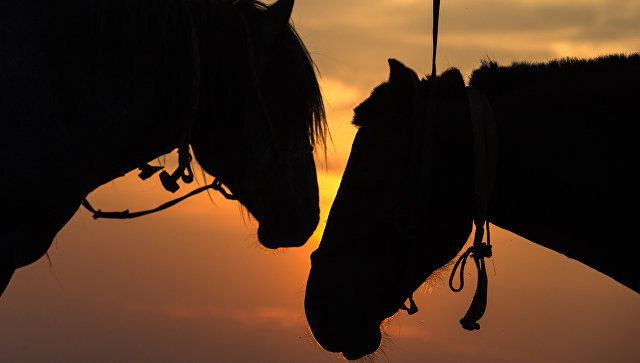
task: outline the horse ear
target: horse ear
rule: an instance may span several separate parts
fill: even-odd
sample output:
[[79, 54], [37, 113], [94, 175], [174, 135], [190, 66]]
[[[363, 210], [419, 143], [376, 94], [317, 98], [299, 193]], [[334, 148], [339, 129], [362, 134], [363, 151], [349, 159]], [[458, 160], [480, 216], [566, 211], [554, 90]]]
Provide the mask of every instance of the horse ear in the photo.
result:
[[294, 0], [279, 0], [271, 5], [264, 13], [264, 23], [267, 28], [266, 30], [273, 33], [277, 33], [281, 31], [288, 23], [291, 16], [294, 4]]
[[394, 59], [388, 59], [390, 70], [389, 80], [388, 82], [390, 89], [392, 99], [397, 108], [409, 108], [413, 106], [417, 91], [419, 79], [416, 73], [411, 69], [407, 67], [400, 62]]
[[446, 97], [454, 97], [458, 96], [462, 94], [466, 95], [465, 87], [465, 83], [462, 75], [458, 69], [454, 68], [450, 68], [439, 76], [438, 77], [438, 95]]
[[388, 59], [389, 67], [390, 67], [389, 84], [393, 94], [405, 96], [410, 96], [405, 93], [410, 92], [412, 93], [416, 90], [419, 79], [417, 75], [414, 71], [407, 67], [396, 59]]

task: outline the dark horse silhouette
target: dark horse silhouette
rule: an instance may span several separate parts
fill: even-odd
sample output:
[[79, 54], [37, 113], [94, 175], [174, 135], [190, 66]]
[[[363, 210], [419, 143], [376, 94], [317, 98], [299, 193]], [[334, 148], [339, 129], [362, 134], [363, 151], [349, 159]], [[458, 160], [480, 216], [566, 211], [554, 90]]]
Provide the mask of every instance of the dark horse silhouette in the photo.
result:
[[463, 247], [472, 229], [472, 221], [477, 213], [474, 166], [474, 140], [469, 92], [484, 94], [493, 113], [497, 138], [497, 166], [487, 212], [488, 221], [596, 269], [635, 291], [640, 291], [640, 277], [634, 267], [635, 256], [625, 250], [636, 224], [627, 206], [637, 195], [637, 187], [629, 176], [637, 163], [632, 118], [637, 117], [638, 85], [640, 81], [640, 55], [614, 55], [591, 60], [563, 60], [540, 64], [519, 63], [505, 68], [489, 61], [473, 72], [468, 90], [459, 71], [452, 68], [436, 78], [435, 98], [432, 93], [433, 78], [419, 80], [415, 73], [395, 60], [390, 60], [390, 80], [375, 88], [370, 97], [356, 108], [353, 122], [359, 129], [319, 247], [311, 256], [312, 265], [306, 289], [305, 311], [312, 332], [320, 345], [349, 359], [359, 358], [375, 351], [381, 343], [380, 323], [405, 306], [404, 302], [434, 272], [452, 261]]
[[323, 105], [313, 62], [289, 20], [294, 0], [281, 0], [269, 7], [258, 1], [192, 0], [83, 0], [43, 1], [4, 1], [0, 7], [0, 118], [3, 128], [1, 162], [3, 169], [0, 192], [4, 213], [0, 230], [0, 294], [16, 269], [34, 262], [45, 254], [56, 234], [74, 214], [87, 195], [97, 187], [177, 148], [192, 149], [200, 167], [223, 183], [259, 222], [258, 239], [267, 248], [302, 246], [316, 228], [319, 218], [318, 188], [312, 147], [324, 144], [326, 125]]

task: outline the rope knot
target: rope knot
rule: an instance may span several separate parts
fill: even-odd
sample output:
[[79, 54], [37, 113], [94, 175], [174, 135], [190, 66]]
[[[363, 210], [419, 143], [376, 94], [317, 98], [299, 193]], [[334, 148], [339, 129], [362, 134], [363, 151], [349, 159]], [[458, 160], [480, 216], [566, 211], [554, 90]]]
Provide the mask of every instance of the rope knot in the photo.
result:
[[188, 149], [189, 148], [180, 148], [178, 151], [178, 160], [180, 165], [186, 165], [192, 162], [192, 156]]
[[[488, 258], [492, 257], [492, 246], [488, 243], [483, 242], [481, 243], [475, 243], [471, 246], [459, 257], [454, 266], [451, 273], [449, 281], [449, 285], [451, 290], [455, 292], [461, 292], [464, 286], [464, 269], [468, 258], [472, 253], [474, 259], [483, 261], [484, 258]], [[459, 281], [460, 283], [458, 288], [453, 286], [453, 280], [458, 268], [460, 266]], [[484, 270], [478, 266], [478, 273], [484, 273]], [[475, 263], [478, 265], [478, 262]]]
[[187, 184], [193, 182], [193, 173], [190, 165], [192, 158], [188, 146], [179, 148], [178, 153], [178, 161], [179, 165], [171, 175], [164, 170], [160, 175], [161, 182], [165, 189], [173, 193], [179, 189], [179, 185], [177, 183], [178, 179], [182, 179], [183, 182]]
[[471, 252], [475, 258], [488, 258], [492, 257], [492, 247], [491, 245], [484, 242], [479, 244], [474, 244], [474, 245], [470, 247], [471, 251]]

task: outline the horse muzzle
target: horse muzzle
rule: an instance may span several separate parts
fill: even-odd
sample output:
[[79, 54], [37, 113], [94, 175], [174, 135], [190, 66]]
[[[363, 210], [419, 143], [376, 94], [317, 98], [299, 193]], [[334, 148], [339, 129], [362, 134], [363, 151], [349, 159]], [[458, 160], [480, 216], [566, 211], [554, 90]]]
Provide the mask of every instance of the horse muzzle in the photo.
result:
[[300, 214], [296, 215], [292, 215], [287, 219], [282, 222], [277, 223], [261, 222], [258, 228], [258, 239], [263, 246], [270, 249], [297, 247], [304, 245], [314, 232], [319, 222], [319, 212], [306, 216]]

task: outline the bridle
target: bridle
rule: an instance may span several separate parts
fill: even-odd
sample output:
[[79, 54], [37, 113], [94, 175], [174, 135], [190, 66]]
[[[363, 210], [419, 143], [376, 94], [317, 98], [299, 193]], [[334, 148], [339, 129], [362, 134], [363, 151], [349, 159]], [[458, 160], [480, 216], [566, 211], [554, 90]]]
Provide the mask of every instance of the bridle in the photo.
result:
[[[440, 5], [440, 0], [433, 0], [433, 21], [432, 36], [433, 46], [431, 59], [432, 63], [430, 98], [428, 104], [428, 119], [432, 121], [422, 129], [422, 123], [418, 121], [420, 117], [416, 107], [414, 105], [414, 117], [416, 127], [415, 134], [418, 138], [417, 144], [414, 150], [414, 157], [410, 165], [415, 165], [414, 169], [421, 171], [417, 178], [419, 182], [425, 179], [428, 179], [428, 175], [422, 175], [431, 171], [424, 168], [420, 167], [420, 155], [425, 153], [421, 146], [429, 145], [429, 141], [424, 139], [430, 136], [429, 128], [435, 118], [436, 88], [436, 55], [437, 49], [438, 29]], [[399, 308], [406, 311], [409, 315], [413, 315], [419, 310], [413, 298], [413, 290], [408, 286], [409, 282], [404, 283], [409, 291], [408, 301], [410, 305], [407, 307], [403, 301]], [[417, 249], [416, 242], [416, 238], [410, 238], [413, 252], [410, 258], [410, 263], [406, 270], [406, 275], [413, 275], [417, 270], [416, 253]], [[419, 105], [418, 95], [416, 93], [415, 105]]]
[[[463, 328], [469, 330], [476, 330], [480, 328], [477, 322], [483, 315], [486, 309], [488, 281], [484, 259], [492, 257], [489, 226], [487, 213], [497, 165], [497, 134], [495, 122], [490, 104], [486, 96], [478, 89], [467, 86], [466, 90], [470, 110], [473, 133], [473, 164], [475, 204], [475, 212], [474, 220], [475, 228], [474, 243], [459, 257], [454, 266], [449, 281], [450, 288], [455, 292], [460, 292], [464, 285], [463, 275], [467, 258], [472, 255], [478, 271], [478, 280], [476, 290], [471, 304], [466, 314], [460, 321]], [[428, 119], [433, 123], [436, 116], [436, 57], [440, 0], [433, 0], [433, 42], [432, 65], [430, 98], [428, 102]], [[410, 316], [418, 311], [411, 292], [408, 298], [410, 307], [402, 304], [399, 309], [406, 310]], [[460, 265], [459, 287], [453, 287], [453, 279]], [[411, 265], [407, 267], [409, 271], [415, 271], [415, 257], [412, 255]], [[486, 225], [487, 233], [487, 242], [482, 242]]]
[[[168, 208], [190, 197], [210, 189], [217, 191], [227, 200], [238, 200], [248, 198], [266, 188], [279, 168], [293, 160], [313, 152], [313, 146], [308, 146], [284, 155], [277, 141], [277, 134], [264, 97], [257, 72], [256, 58], [253, 51], [250, 28], [246, 18], [240, 10], [239, 15], [244, 29], [251, 72], [252, 83], [261, 113], [268, 126], [275, 153], [276, 161], [267, 173], [267, 175], [262, 184], [253, 190], [246, 192], [241, 195], [235, 194], [225, 188], [222, 181], [219, 177], [215, 177], [212, 183], [196, 189], [185, 195], [169, 201], [155, 208], [136, 212], [127, 211], [107, 212], [94, 208], [86, 198], [81, 204], [92, 213], [94, 219], [102, 218], [111, 219], [131, 219], [154, 213]], [[179, 189], [178, 180], [182, 180], [186, 184], [193, 182], [193, 172], [191, 168], [192, 156], [190, 150], [190, 144], [192, 132], [195, 127], [198, 115], [200, 80], [200, 58], [197, 28], [190, 9], [186, 13], [191, 34], [193, 77], [191, 91], [191, 101], [187, 111], [187, 126], [182, 134], [180, 146], [178, 148], [178, 166], [172, 174], [162, 170], [159, 176], [162, 184], [165, 189], [173, 193]], [[160, 166], [153, 166], [146, 163], [138, 168], [141, 172], [137, 175], [143, 180], [147, 179], [164, 168]], [[234, 1], [232, 6], [238, 2]]]
[[[428, 179], [429, 175], [424, 176], [424, 173], [430, 173], [430, 170], [424, 170], [425, 168], [420, 167], [419, 159], [421, 154], [425, 154], [420, 145], [430, 145], [427, 139], [431, 133], [428, 126], [433, 125], [433, 120], [435, 120], [436, 110], [436, 82], [437, 78], [436, 67], [436, 61], [438, 32], [440, 5], [440, 0], [433, 0], [433, 10], [432, 8], [433, 18], [432, 39], [433, 45], [431, 58], [432, 64], [432, 70], [430, 80], [430, 97], [428, 103], [428, 112], [427, 119], [431, 120], [425, 129], [421, 129], [422, 123], [419, 122], [419, 114], [416, 109], [413, 116], [416, 121], [416, 135], [421, 135], [422, 140], [418, 139], [418, 145], [414, 151], [415, 156], [412, 164], [416, 166], [415, 170], [420, 170], [420, 174], [418, 174], [418, 181]], [[413, 298], [413, 290], [408, 286], [409, 294], [408, 298], [410, 305], [407, 307], [403, 301], [399, 309], [407, 311], [408, 315], [413, 315], [419, 310]], [[410, 264], [407, 268], [407, 274], [412, 275], [417, 271], [416, 264], [416, 252], [410, 258]], [[411, 238], [412, 249], [417, 252], [416, 239]], [[418, 95], [416, 95], [415, 105], [419, 105]], [[407, 281], [406, 285], [410, 284]]]
[[[484, 258], [492, 258], [492, 248], [490, 240], [490, 232], [488, 218], [488, 210], [496, 172], [498, 148], [496, 125], [491, 106], [485, 94], [473, 87], [466, 88], [469, 103], [473, 132], [473, 160], [475, 207], [476, 212], [474, 218], [475, 232], [473, 244], [458, 258], [452, 270], [449, 281], [449, 288], [455, 292], [460, 292], [464, 286], [464, 268], [467, 258], [471, 255], [478, 271], [477, 286], [472, 302], [466, 314], [460, 321], [463, 328], [469, 330], [479, 330], [480, 326], [477, 322], [484, 314], [486, 309], [488, 280]], [[453, 281], [458, 266], [460, 266], [459, 287], [453, 287]], [[486, 243], [482, 242], [485, 228], [486, 228]]]

